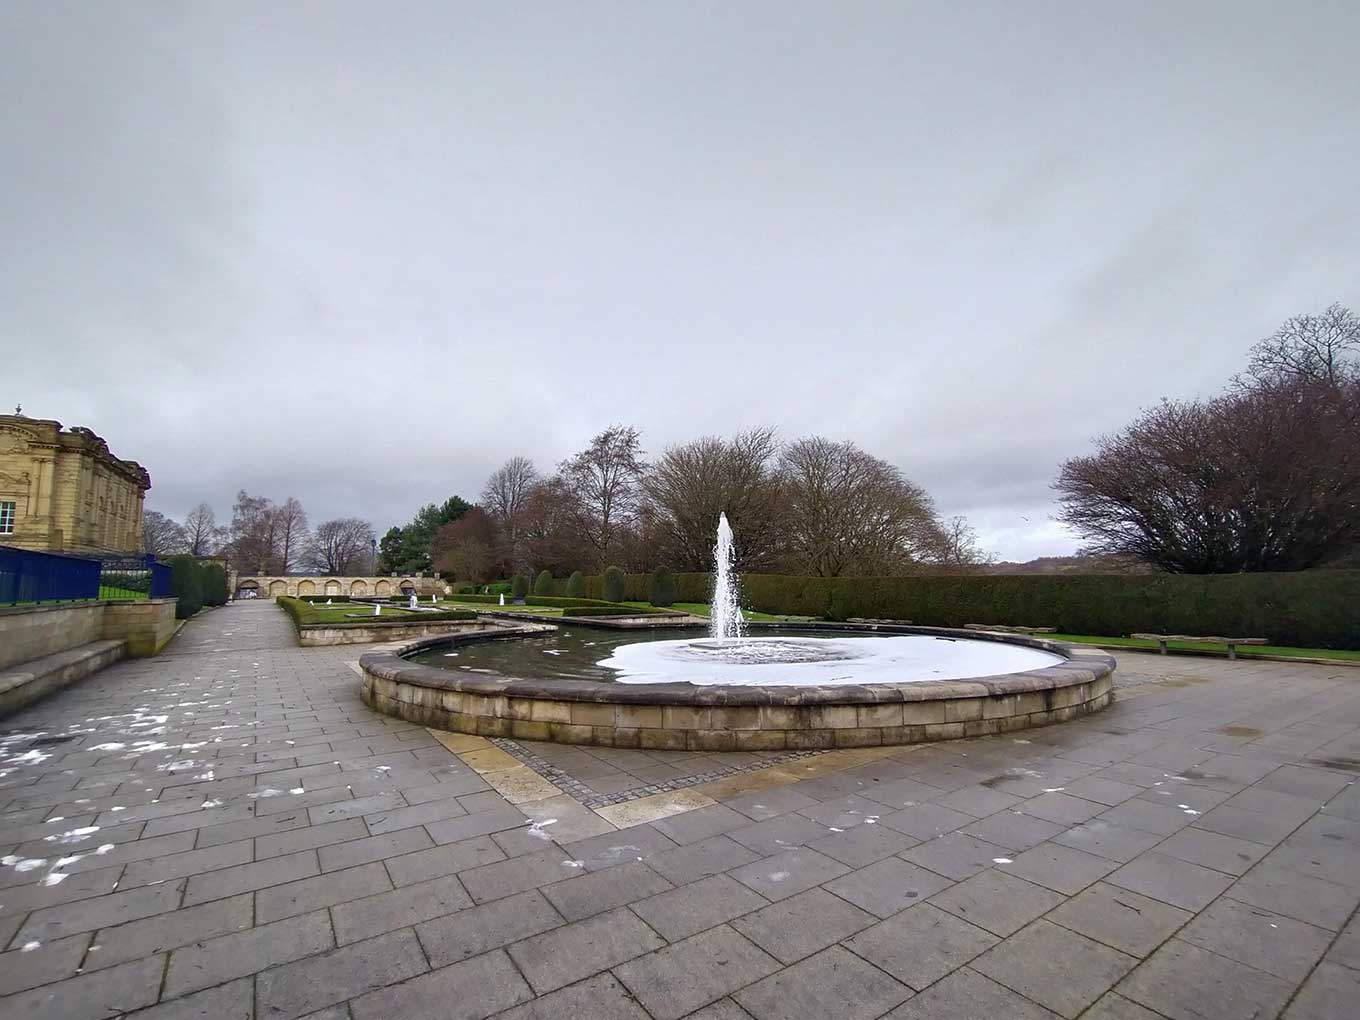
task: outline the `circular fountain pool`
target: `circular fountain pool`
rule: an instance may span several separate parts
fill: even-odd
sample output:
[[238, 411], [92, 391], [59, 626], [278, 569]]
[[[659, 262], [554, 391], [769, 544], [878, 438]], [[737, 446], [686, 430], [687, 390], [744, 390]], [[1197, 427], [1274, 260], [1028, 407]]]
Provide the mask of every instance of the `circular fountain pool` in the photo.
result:
[[927, 628], [832, 625], [796, 629], [755, 628], [753, 637], [720, 643], [672, 628], [643, 634], [573, 624], [556, 629], [537, 624], [511, 628], [488, 620], [485, 631], [417, 642], [394, 652], [373, 652], [360, 658], [364, 701], [379, 711], [434, 727], [483, 735], [627, 747], [718, 750], [763, 750], [869, 746], [983, 735], [1060, 721], [1104, 707], [1110, 699], [1114, 660], [1104, 653], [1029, 637]]

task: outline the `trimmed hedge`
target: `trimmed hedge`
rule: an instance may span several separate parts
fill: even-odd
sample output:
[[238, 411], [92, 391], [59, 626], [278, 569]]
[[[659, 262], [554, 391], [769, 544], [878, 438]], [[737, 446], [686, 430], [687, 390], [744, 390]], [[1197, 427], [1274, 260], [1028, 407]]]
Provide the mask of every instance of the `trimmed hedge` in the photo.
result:
[[586, 597], [586, 589], [584, 576], [581, 571], [577, 570], [571, 573], [566, 582], [564, 593], [566, 597], [579, 599]]
[[626, 600], [626, 576], [620, 567], [610, 566], [604, 571], [600, 597], [607, 602], [618, 603]]
[[203, 590], [204, 604], [213, 607], [223, 606], [227, 603], [229, 595], [227, 574], [221, 563], [210, 563], [203, 567]]
[[351, 596], [347, 595], [305, 595], [296, 597], [301, 600], [313, 604], [324, 604], [329, 601], [334, 603], [347, 602], [351, 601]]
[[664, 567], [658, 567], [650, 574], [648, 589], [648, 600], [651, 605], [664, 608], [672, 606], [677, 600], [676, 595], [678, 586], [674, 572]]
[[510, 595], [517, 599], [527, 596], [530, 592], [531, 587], [530, 580], [526, 575], [518, 574], [513, 578]]
[[[1360, 649], [1360, 570], [1314, 570], [1297, 572], [1202, 575], [1150, 574], [1017, 575], [920, 575], [891, 578], [829, 578], [742, 574], [742, 606], [762, 612], [843, 620], [852, 617], [907, 619], [918, 625], [960, 627], [970, 623], [1056, 627], [1060, 633], [1117, 636], [1138, 632], [1267, 637], [1273, 644], [1315, 648]], [[708, 573], [677, 573], [677, 602], [710, 602], [712, 579]], [[650, 574], [629, 574], [625, 580], [625, 599], [644, 601]], [[585, 579], [588, 595], [600, 592], [603, 578], [598, 575]]]
[[188, 619], [200, 610], [204, 603], [204, 569], [192, 555], [183, 554], [170, 557], [172, 595], [177, 598], [176, 615], [177, 619]]
[[550, 571], [545, 569], [538, 574], [535, 580], [532, 591], [535, 596], [552, 596], [555, 591], [555, 583], [552, 575]]

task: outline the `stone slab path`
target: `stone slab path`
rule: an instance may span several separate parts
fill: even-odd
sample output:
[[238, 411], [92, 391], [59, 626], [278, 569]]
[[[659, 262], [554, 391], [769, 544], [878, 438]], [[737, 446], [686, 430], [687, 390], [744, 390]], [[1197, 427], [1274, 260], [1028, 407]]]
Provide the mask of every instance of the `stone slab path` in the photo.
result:
[[[919, 747], [807, 756], [674, 792], [592, 807], [503, 748], [374, 716], [360, 703], [352, 663], [363, 648], [298, 649], [282, 611], [264, 602], [229, 606], [192, 620], [159, 658], [124, 662], [3, 722], [0, 747], [0, 1017], [268, 1020], [475, 1020], [486, 1017], [603, 1020], [909, 1020], [1356, 1018], [1360, 1009], [1360, 668], [1120, 655], [1120, 701], [1093, 718], [1024, 734]], [[712, 762], [540, 747], [561, 777], [618, 786], [712, 771]]]

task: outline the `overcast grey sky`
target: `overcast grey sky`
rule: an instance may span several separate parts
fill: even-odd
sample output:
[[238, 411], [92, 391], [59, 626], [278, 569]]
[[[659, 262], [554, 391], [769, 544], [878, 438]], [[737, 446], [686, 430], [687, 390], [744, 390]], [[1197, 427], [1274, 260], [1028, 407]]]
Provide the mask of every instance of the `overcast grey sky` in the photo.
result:
[[648, 447], [769, 422], [788, 438], [811, 432], [855, 440], [929, 488], [943, 514], [966, 513], [991, 549], [1009, 559], [1073, 551], [1077, 543], [1049, 518], [1057, 465], [1162, 396], [1209, 395], [1244, 365], [1247, 348], [1291, 313], [1360, 302], [1360, 67], [1355, 58], [1360, 4], [1338, 3], [815, 3], [778, 2], [594, 3], [70, 3], [6, 0], [0, 21], [0, 402], [95, 430], [153, 474], [148, 505], [176, 517], [204, 499], [226, 518], [236, 489], [301, 499], [314, 520], [355, 513], [382, 529], [455, 492], [473, 500], [490, 470], [515, 453], [549, 467], [614, 419], [641, 427]]

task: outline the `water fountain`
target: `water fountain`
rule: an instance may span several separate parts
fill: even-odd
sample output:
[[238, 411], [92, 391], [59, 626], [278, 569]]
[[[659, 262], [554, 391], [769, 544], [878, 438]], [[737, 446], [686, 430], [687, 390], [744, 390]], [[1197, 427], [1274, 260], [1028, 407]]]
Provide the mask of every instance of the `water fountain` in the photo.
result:
[[511, 624], [502, 616], [463, 636], [421, 640], [395, 652], [372, 652], [360, 658], [364, 701], [380, 711], [426, 725], [485, 735], [626, 747], [721, 750], [764, 750], [872, 746], [998, 733], [1056, 722], [1101, 709], [1110, 702], [1114, 660], [1102, 652], [1021, 635], [891, 625], [750, 623], [741, 614], [732, 529], [724, 513], [718, 521], [709, 634], [697, 637], [682, 625], [639, 628], [638, 621], [573, 619], [555, 627], [540, 623]]

